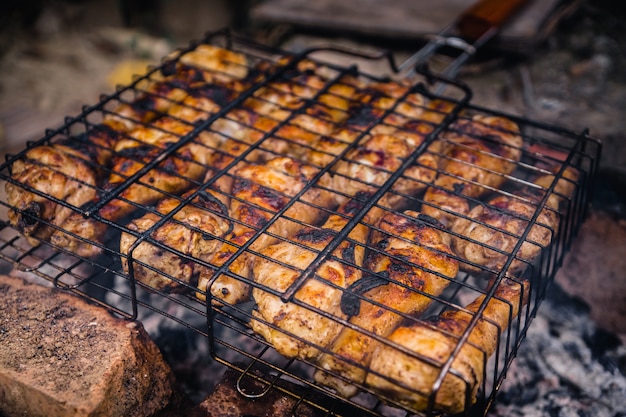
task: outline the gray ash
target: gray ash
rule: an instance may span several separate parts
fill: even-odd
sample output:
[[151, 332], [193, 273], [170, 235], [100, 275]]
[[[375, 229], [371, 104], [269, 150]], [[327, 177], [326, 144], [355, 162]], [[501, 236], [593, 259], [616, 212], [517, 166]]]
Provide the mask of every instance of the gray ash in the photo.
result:
[[509, 370], [489, 416], [575, 416], [612, 417], [626, 414], [626, 348], [615, 335], [598, 328], [588, 315], [589, 310], [583, 302], [566, 294], [557, 284], [553, 284], [532, 325], [516, 359]]

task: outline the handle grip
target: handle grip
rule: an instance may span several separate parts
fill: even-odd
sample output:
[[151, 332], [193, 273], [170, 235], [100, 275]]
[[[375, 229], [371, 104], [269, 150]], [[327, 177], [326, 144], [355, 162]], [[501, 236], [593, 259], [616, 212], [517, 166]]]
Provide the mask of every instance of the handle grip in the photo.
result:
[[461, 36], [472, 40], [476, 40], [493, 28], [498, 29], [522, 6], [530, 0], [480, 0], [461, 14], [456, 24]]

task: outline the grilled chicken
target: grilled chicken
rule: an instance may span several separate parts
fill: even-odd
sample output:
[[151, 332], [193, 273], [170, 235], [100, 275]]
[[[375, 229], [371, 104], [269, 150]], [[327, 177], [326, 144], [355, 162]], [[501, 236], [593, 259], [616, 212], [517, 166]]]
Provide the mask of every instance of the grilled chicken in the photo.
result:
[[[348, 117], [354, 105], [354, 97], [360, 84], [353, 76], [346, 75], [330, 84], [330, 80], [320, 75], [325, 73], [324, 67], [306, 60], [299, 63], [296, 69], [289, 70], [263, 88], [255, 92], [254, 97], [246, 100], [242, 109], [238, 109], [230, 119], [234, 119], [239, 124], [229, 128], [224, 128], [225, 121], [218, 120], [215, 125], [218, 132], [228, 131], [228, 137], [252, 145], [261, 138], [259, 134], [263, 134], [263, 141], [250, 159], [256, 161], [278, 156], [288, 156], [309, 163], [309, 159], [304, 155], [321, 136], [332, 134]], [[240, 133], [241, 125], [250, 126], [259, 133]], [[265, 154], [262, 159], [259, 153]], [[272, 135], [266, 135], [272, 130]]]
[[[217, 144], [216, 136], [202, 131], [195, 139], [184, 145], [173, 155], [164, 159], [161, 163], [141, 176], [129, 186], [121, 191], [118, 198], [114, 199], [100, 209], [99, 215], [110, 221], [118, 221], [133, 212], [138, 204], [142, 206], [154, 203], [168, 194], [177, 194], [185, 191], [202, 179], [207, 169], [210, 154]], [[112, 172], [107, 183], [103, 187], [105, 191], [113, 191], [118, 187], [124, 185], [127, 179], [140, 172], [147, 164], [160, 159], [160, 155], [169, 147], [179, 142], [181, 137], [192, 131], [192, 126], [169, 117], [162, 117], [153, 123], [151, 127], [138, 128], [129, 133], [129, 137], [118, 141], [115, 146]], [[101, 243], [107, 226], [97, 218], [85, 219], [79, 212], [74, 212], [63, 222], [63, 230], [55, 231], [50, 238], [51, 242], [85, 256], [95, 255], [100, 248], [92, 243]], [[87, 242], [74, 237], [71, 233], [83, 238], [90, 238]]]
[[[272, 137], [263, 141], [263, 148], [268, 152], [257, 150], [251, 153], [233, 169], [235, 173], [222, 171], [252, 145], [264, 138], [268, 132], [275, 128], [295, 111], [307, 103], [307, 99], [314, 97], [327, 82], [309, 68], [313, 64], [303, 60], [299, 65], [299, 70], [290, 72], [256, 91], [254, 97], [247, 99], [242, 107], [232, 110], [213, 124], [213, 131], [225, 139], [210, 157], [209, 169], [204, 182], [214, 179], [217, 187], [226, 193], [231, 193], [233, 179], [238, 173], [251, 172], [250, 176], [258, 183], [257, 189], [263, 189], [262, 180], [267, 179], [269, 189], [275, 189], [272, 175], [258, 175], [258, 171], [263, 170], [259, 165], [275, 158], [278, 153], [287, 153], [289, 141]], [[147, 283], [151, 283], [163, 281], [172, 284], [164, 287], [171, 290], [176, 283], [168, 278], [171, 277], [189, 283], [189, 277], [202, 268], [186, 259], [186, 268], [180, 268], [178, 275], [171, 266], [164, 265], [166, 277], [158, 277], [158, 270], [141, 267], [139, 263], [149, 264], [151, 259], [164, 257], [162, 247], [144, 244], [142, 248], [136, 248], [132, 257], [139, 262], [135, 272], [136, 278]], [[158, 230], [159, 242], [168, 247], [183, 253], [197, 252], [202, 254], [201, 260], [211, 260], [211, 255], [206, 248], [212, 247], [215, 253], [219, 248], [197, 240], [193, 242], [185, 241], [185, 236], [194, 239], [196, 235], [186, 222], [172, 221], [163, 226], [164, 232]], [[145, 230], [156, 222], [154, 213], [145, 216], [132, 222], [129, 227], [139, 230]], [[203, 207], [195, 207], [182, 210], [187, 213], [192, 210], [194, 215], [207, 221], [225, 221], [214, 219], [216, 214], [210, 211], [202, 213]], [[127, 243], [134, 240], [134, 236], [122, 235], [122, 253], [131, 246]], [[236, 233], [229, 238], [244, 242], [251, 236], [240, 237], [243, 232], [239, 226]], [[182, 263], [171, 251], [168, 255], [173, 266]], [[345, 98], [338, 96], [333, 105], [345, 107]], [[346, 84], [343, 88], [334, 88], [348, 97], [350, 84]], [[239, 184], [237, 192], [241, 198], [245, 198], [246, 187]], [[230, 300], [248, 293], [232, 290]], [[274, 173], [273, 169], [288, 159], [275, 160], [269, 172]], [[228, 254], [232, 250], [236, 250], [234, 246], [226, 245], [224, 249]], [[233, 211], [235, 217], [240, 210], [235, 201]], [[264, 244], [265, 236], [255, 243], [255, 247]], [[194, 249], [190, 246], [199, 242], [203, 248]], [[212, 275], [212, 271], [206, 271], [204, 275], [208, 280]], [[221, 278], [218, 283], [231, 282], [225, 278]], [[245, 167], [250, 161], [256, 164]], [[224, 261], [218, 261], [218, 265], [222, 265]], [[308, 173], [315, 172], [305, 168]], [[315, 209], [310, 214], [315, 215]]]
[[[149, 171], [119, 194], [119, 198], [112, 201], [100, 210], [100, 214], [106, 219], [117, 220], [132, 212], [135, 208], [133, 204], [144, 205], [152, 203], [169, 193], [179, 193], [187, 189], [204, 177], [211, 154], [217, 145], [217, 137], [206, 132], [200, 132], [197, 137], [177, 150], [174, 155], [168, 157], [154, 169]], [[104, 187], [106, 191], [110, 191], [123, 184], [129, 178], [138, 173], [148, 164], [159, 159], [162, 153], [179, 142], [181, 138], [192, 131], [193, 126], [170, 117], [163, 117], [154, 122], [150, 127], [144, 127], [131, 131], [128, 138], [120, 140], [116, 145], [111, 175]]]
[[[373, 232], [370, 241], [373, 248], [366, 262], [366, 270], [374, 273], [368, 278], [374, 278], [380, 285], [363, 293], [364, 300], [355, 299], [360, 305], [357, 314], [350, 319], [351, 324], [357, 326], [357, 330], [345, 327], [329, 347], [330, 353], [322, 355], [318, 362], [323, 371], [318, 370], [313, 377], [318, 383], [334, 388], [344, 397], [350, 397], [358, 393], [355, 384], [363, 384], [374, 351], [380, 343], [368, 334], [386, 337], [404, 320], [400, 314], [421, 314], [430, 304], [433, 297], [439, 296], [458, 272], [458, 262], [451, 256], [450, 237], [434, 219], [412, 211], [407, 211], [402, 215], [390, 212], [383, 217], [378, 225], [379, 231]], [[367, 282], [368, 276], [362, 280]]]
[[507, 175], [513, 171], [521, 156], [522, 137], [520, 136], [518, 127], [510, 120], [500, 117], [479, 115], [470, 119], [459, 119], [444, 136], [443, 150], [444, 156], [439, 166], [441, 172], [435, 181], [433, 186], [428, 188], [425, 194], [422, 212], [441, 221], [450, 228], [459, 215], [467, 215], [470, 209], [467, 197], [475, 198], [504, 183]]
[[[244, 55], [211, 45], [199, 45], [193, 50], [182, 54], [179, 60], [174, 60], [175, 54], [163, 66], [160, 73], [156, 73], [136, 85], [136, 90], [142, 92], [131, 102], [122, 102], [110, 113], [104, 113], [104, 124], [116, 130], [127, 132], [135, 128], [140, 124], [148, 123], [163, 115], [170, 113], [171, 109], [177, 108], [181, 111], [180, 103], [197, 89], [202, 89], [215, 85], [227, 84], [247, 76], [247, 59]], [[186, 102], [189, 106], [195, 103]]]
[[[37, 146], [27, 151], [24, 157], [15, 161], [11, 167], [12, 181], [6, 183], [7, 202], [12, 208], [8, 213], [9, 222], [23, 234], [31, 245], [35, 246], [39, 245], [39, 239], [47, 241], [54, 232], [56, 227], [63, 227], [66, 220], [73, 212], [71, 206], [79, 207], [95, 198], [96, 194], [97, 167], [95, 161], [97, 151], [88, 139], [84, 141], [64, 141], [49, 145]], [[114, 142], [115, 132], [105, 127], [91, 131], [92, 136], [97, 134]], [[52, 199], [60, 200], [62, 204]]]
[[[302, 164], [289, 157], [277, 157], [263, 164], [242, 164], [234, 170], [229, 214], [236, 222], [232, 233], [227, 236], [227, 243], [216, 253], [211, 262], [214, 266], [221, 267], [226, 262], [263, 227], [299, 193], [307, 186], [318, 172], [316, 168]], [[257, 252], [284, 237], [290, 236], [305, 224], [315, 224], [321, 220], [325, 213], [323, 209], [332, 207], [332, 198], [328, 192], [313, 187], [308, 190], [278, 218], [274, 220], [266, 232], [257, 236], [248, 250]], [[215, 278], [212, 271], [202, 271], [198, 288], [203, 291], [208, 288], [217, 303], [224, 302], [231, 304], [249, 300], [249, 291], [250, 269], [254, 255], [250, 252], [244, 252], [230, 265], [229, 270], [236, 278], [223, 274]], [[204, 299], [204, 294], [198, 293], [199, 298]]]
[[320, 353], [318, 349], [327, 346], [340, 332], [342, 325], [335, 320], [323, 316], [312, 309], [318, 309], [336, 318], [346, 319], [348, 317], [341, 311], [340, 302], [343, 290], [361, 278], [361, 268], [365, 250], [363, 245], [367, 238], [369, 228], [362, 223], [357, 224], [348, 235], [348, 239], [342, 241], [332, 254], [332, 258], [324, 261], [315, 272], [295, 293], [293, 301], [286, 303], [265, 288], [282, 293], [295, 283], [302, 271], [309, 267], [319, 254], [347, 224], [351, 217], [361, 209], [362, 203], [356, 200], [351, 200], [342, 206], [336, 214], [331, 215], [321, 228], [311, 227], [300, 228], [291, 238], [263, 249], [260, 253], [263, 257], [255, 260], [253, 268], [254, 281], [263, 287], [253, 289], [252, 294], [257, 306], [250, 324], [253, 330], [263, 336], [278, 352], [287, 357], [305, 359], [313, 358]]
[[[433, 123], [438, 117], [435, 101], [424, 106], [422, 97], [417, 94], [409, 94], [396, 110], [385, 118], [385, 123], [380, 123], [371, 129], [372, 134], [363, 138], [358, 146], [349, 152], [333, 169], [332, 187], [341, 191], [344, 196], [349, 196], [362, 191], [371, 193], [388, 180], [391, 175], [401, 167], [406, 159], [423, 143], [427, 135], [433, 131]], [[404, 170], [403, 176], [396, 180], [391, 192], [387, 193], [380, 201], [381, 206], [399, 209], [406, 205], [408, 198], [422, 191], [435, 180], [437, 173], [438, 155], [441, 144], [436, 140], [418, 157], [416, 162]]]
[[[503, 268], [528, 226], [547, 190], [555, 180], [555, 175], [547, 174], [535, 179], [535, 186], [527, 186], [513, 195], [500, 195], [490, 200], [484, 205], [478, 205], [470, 211], [467, 218], [460, 218], [455, 222], [454, 231], [459, 234], [454, 239], [454, 251], [470, 263], [461, 265], [465, 269], [477, 272], [486, 269], [488, 273], [495, 273]], [[541, 209], [535, 222], [516, 254], [508, 270], [514, 274], [521, 272], [535, 259], [540, 252], [550, 244], [558, 231], [560, 217], [559, 210], [560, 202], [568, 199], [573, 195], [578, 174], [571, 166], [564, 171], [563, 177], [556, 183], [553, 193], [548, 197], [545, 207]]]
[[[208, 262], [222, 245], [222, 238], [232, 231], [233, 226], [228, 217], [227, 199], [224, 194], [210, 190], [199, 192], [196, 197], [177, 211], [170, 220], [152, 232], [149, 237], [164, 246], [160, 246], [143, 240], [130, 252], [137, 239], [134, 233], [123, 233], [120, 242], [120, 252], [129, 255], [122, 258], [122, 266], [125, 272], [129, 274], [129, 257], [133, 259], [134, 278], [156, 290], [171, 292], [183, 292], [196, 287], [201, 268], [206, 268], [195, 260]], [[128, 223], [128, 229], [135, 232], [144, 233], [154, 226], [162, 217], [179, 208], [181, 200], [173, 198], [161, 200], [156, 208], [157, 213], [149, 213]], [[180, 285], [176, 280], [183, 282], [186, 286]]]
[[[133, 101], [120, 103], [111, 114], [105, 111], [102, 124], [94, 126], [81, 136], [47, 145], [42, 145], [27, 151], [22, 159], [16, 161], [11, 168], [14, 182], [8, 182], [6, 187], [8, 203], [16, 210], [10, 210], [9, 219], [14, 227], [21, 231], [32, 245], [37, 246], [40, 240], [50, 240], [82, 256], [93, 256], [102, 249], [81, 239], [100, 241], [104, 230], [103, 226], [87, 220], [71, 206], [78, 208], [98, 200], [96, 189], [102, 178], [101, 168], [107, 167], [111, 163], [112, 151], [123, 135], [153, 120], [170, 109], [174, 103], [189, 91], [206, 84], [209, 79], [214, 81], [226, 77], [230, 79], [241, 74], [245, 56], [214, 47], [201, 46], [197, 52], [183, 55], [180, 63], [164, 66], [162, 76], [141, 82], [136, 87], [145, 89]], [[220, 75], [212, 78], [206, 70], [201, 70], [191, 65], [198, 65], [203, 68], [218, 71]], [[56, 199], [68, 204], [58, 204]]]
[[[504, 278], [499, 284], [476, 323], [470, 332], [469, 337], [457, 353], [450, 370], [444, 377], [440, 388], [434, 393], [434, 384], [440, 374], [442, 367], [451, 356], [459, 343], [459, 339], [468, 328], [471, 321], [485, 300], [485, 295], [481, 295], [463, 309], [459, 308], [451, 309], [428, 321], [415, 321], [397, 328], [387, 339], [391, 342], [409, 350], [410, 354], [403, 352], [389, 344], [380, 343], [373, 356], [366, 382], [373, 390], [413, 410], [423, 411], [429, 409], [429, 396], [435, 394], [433, 410], [453, 414], [460, 413], [472, 405], [483, 379], [487, 360], [497, 349], [499, 337], [518, 314], [521, 307], [527, 302], [529, 285]], [[466, 403], [466, 394], [471, 395]]]
[[[385, 112], [391, 112], [394, 102], [409, 90], [397, 83], [373, 83], [365, 85], [349, 77], [343, 77], [342, 82], [334, 85], [330, 90], [339, 96], [350, 98], [345, 119], [331, 131], [301, 142], [307, 146], [303, 146], [299, 153], [294, 153], [299, 157], [319, 167], [324, 167], [330, 163], [349, 146], [356, 140], [363, 136], [365, 131], [373, 129], [385, 129], [386, 134], [397, 131], [397, 125], [393, 125], [397, 118], [404, 117], [397, 113], [390, 113], [384, 121]], [[404, 102], [397, 105], [405, 114], [418, 113], [422, 100], [421, 95], [413, 94]]]
[[[385, 95], [387, 88], [391, 88], [386, 84], [371, 88], [364, 93], [355, 89], [359, 83], [348, 76], [330, 87], [328, 93], [317, 96], [320, 102], [291, 120], [292, 124], [287, 125], [276, 132], [276, 137], [288, 137], [291, 143], [280, 149], [288, 155], [298, 156], [309, 162], [307, 146], [315, 146], [315, 140], [358, 122], [349, 120], [341, 120], [347, 116], [347, 106], [379, 110], [390, 106], [395, 100]], [[229, 303], [239, 302], [247, 299], [249, 287], [245, 281], [249, 274], [249, 257], [244, 255], [239, 257], [231, 266], [231, 271], [236, 270], [243, 280], [222, 275], [211, 285], [211, 292], [216, 298], [224, 300]], [[216, 264], [221, 265], [237, 251], [236, 247], [247, 242], [256, 231], [245, 226], [242, 231], [235, 230], [229, 240], [236, 245], [225, 245], [225, 249], [216, 255]], [[297, 212], [298, 203], [285, 214], [289, 217], [312, 225], [321, 218], [319, 211], [305, 206], [301, 207], [302, 213]], [[336, 202], [328, 197], [335, 197], [335, 193], [324, 192], [314, 187], [306, 196], [308, 200], [323, 208], [332, 207]], [[274, 233], [273, 228], [283, 231], [281, 236], [288, 236], [300, 227], [296, 222], [286, 221], [279, 219], [279, 224], [274, 225], [268, 232]], [[272, 87], [279, 91], [291, 91], [296, 88], [302, 89], [302, 82], [316, 84], [317, 80], [307, 75], [294, 87], [292, 83], [275, 83]], [[263, 234], [250, 248], [257, 251], [276, 241], [270, 234]], [[414, 101], [400, 106], [403, 113], [410, 114], [408, 109], [412, 109], [422, 102], [421, 96], [415, 95]], [[234, 198], [231, 202], [231, 214], [237, 218], [242, 206], [248, 211], [247, 204], [242, 205], [238, 203], [239, 198]], [[250, 218], [249, 224], [258, 228], [273, 216], [276, 209], [266, 213], [261, 224], [257, 224], [258, 220]], [[270, 94], [267, 100], [272, 103], [280, 103], [285, 100], [281, 95], [274, 96]], [[233, 194], [244, 192], [244, 196], [253, 194], [240, 185], [238, 189], [233, 184]], [[199, 288], [204, 289], [206, 284], [211, 282], [213, 276], [201, 277]], [[312, 96], [316, 90], [308, 84], [308, 88], [297, 93]], [[330, 176], [324, 175], [320, 182], [323, 186], [328, 184]], [[261, 187], [273, 188], [272, 184], [267, 184], [255, 177]], [[356, 97], [352, 105], [348, 100], [356, 91]], [[377, 120], [370, 115], [363, 120]], [[256, 164], [251, 171], [259, 169]], [[253, 215], [258, 216], [258, 209]], [[404, 88], [401, 93], [409, 91]], [[250, 198], [244, 201], [255, 201]], [[379, 118], [383, 113], [377, 113]], [[282, 224], [289, 225], [288, 229]]]

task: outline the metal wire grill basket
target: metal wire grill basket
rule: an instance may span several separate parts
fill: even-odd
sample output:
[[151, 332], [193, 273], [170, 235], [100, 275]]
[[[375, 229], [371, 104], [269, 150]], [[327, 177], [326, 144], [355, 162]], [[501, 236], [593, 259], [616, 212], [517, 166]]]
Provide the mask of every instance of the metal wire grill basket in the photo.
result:
[[[6, 185], [0, 255], [5, 268], [25, 270], [133, 320], [155, 312], [207, 337], [213, 358], [241, 374], [237, 388], [251, 399], [277, 388], [321, 415], [365, 415], [432, 414], [486, 411], [582, 221], [597, 168], [601, 145], [589, 136], [472, 105], [470, 89], [427, 73], [416, 73], [410, 81], [393, 79], [398, 68], [389, 53], [373, 56], [329, 48], [291, 55], [219, 31], [164, 59], [163, 64], [91, 106], [16, 154], [8, 156], [0, 171]], [[318, 52], [389, 62], [389, 75], [363, 74], [356, 65], [346, 67], [315, 59]], [[360, 349], [340, 351], [338, 339], [351, 333]], [[445, 85], [444, 93], [432, 94], [432, 84]], [[246, 389], [248, 377], [263, 389]]]

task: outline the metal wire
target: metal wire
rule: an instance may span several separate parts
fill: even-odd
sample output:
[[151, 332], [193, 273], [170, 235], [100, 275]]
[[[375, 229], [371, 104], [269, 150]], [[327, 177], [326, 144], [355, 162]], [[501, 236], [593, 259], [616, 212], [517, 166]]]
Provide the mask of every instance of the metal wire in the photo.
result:
[[[377, 116], [362, 127], [331, 120], [332, 107], [323, 98], [339, 97], [337, 89], [353, 77], [363, 85], [386, 81], [384, 76], [360, 73], [357, 65], [347, 67], [314, 59], [319, 51], [330, 51], [350, 60], [371, 59], [388, 61], [391, 74], [406, 70], [407, 63], [397, 66], [390, 53], [369, 55], [335, 48], [316, 48], [292, 55], [233, 36], [227, 32], [218, 32], [188, 46], [148, 73], [91, 106], [14, 155], [9, 155], [0, 168], [0, 179], [53, 206], [103, 225], [107, 232], [91, 239], [66, 229], [53, 218], [43, 218], [7, 201], [0, 201], [14, 216], [22, 216], [24, 225], [3, 217], [0, 233], [0, 264], [26, 271], [100, 305], [125, 318], [138, 319], [140, 310], [152, 311], [208, 338], [211, 355], [219, 362], [240, 372], [238, 387], [247, 377], [264, 384], [266, 390], [241, 394], [254, 398], [276, 389], [296, 399], [298, 405], [310, 406], [327, 415], [385, 415], [392, 407], [397, 413], [439, 414], [437, 395], [448, 378], [456, 377], [466, 385], [464, 412], [486, 413], [567, 250], [585, 216], [601, 149], [600, 144], [585, 132], [579, 133], [472, 105], [470, 90], [464, 85], [416, 70], [425, 78], [397, 96], [383, 96], [388, 103], [383, 109], [364, 108]], [[98, 176], [95, 185], [82, 178], [70, 179], [93, 191], [99, 198], [77, 207], [63, 198], [17, 180], [14, 173], [15, 167], [29, 160], [29, 151], [48, 145], [70, 158], [73, 153], [58, 144], [77, 142], [94, 133], [105, 119], [112, 116], [150, 128], [153, 121], [134, 121], [115, 111], [121, 105], [133, 106], [151, 94], [168, 101], [168, 95], [154, 92], [148, 87], [170, 82], [166, 76], [185, 54], [208, 44], [224, 46], [245, 56], [254, 79], [246, 89], [214, 113], [208, 113], [177, 141], [112, 188], [106, 186], [108, 176], [116, 175], [113, 165], [100, 166], [96, 159], [84, 161]], [[410, 195], [395, 188], [400, 181], [413, 180], [408, 173], [425, 154], [443, 161], [458, 161], [485, 174], [502, 177], [504, 185], [493, 187], [460, 174], [456, 180], [484, 189], [481, 195], [463, 195], [463, 191], [430, 184], [430, 188], [445, 192], [525, 224], [521, 233], [502, 229], [462, 213], [456, 216], [516, 241], [511, 248], [496, 247], [430, 221], [429, 226], [455, 241], [463, 240], [504, 257], [504, 262], [497, 269], [466, 259], [459, 252], [446, 255], [462, 266], [456, 280], [391, 253], [369, 241], [360, 242], [351, 237], [355, 229], [365, 225], [372, 233], [386, 233], [367, 216], [374, 211], [408, 217], [398, 208], [390, 208], [383, 200], [391, 195], [405, 199], [408, 210], [419, 210], [431, 204], [422, 194]], [[326, 355], [336, 355], [328, 345], [318, 345], [256, 315], [254, 300], [230, 305], [211, 293], [216, 282], [224, 276], [344, 327], [361, 333], [377, 343], [437, 368], [437, 377], [427, 393], [346, 358], [344, 362], [388, 381], [426, 401], [426, 409], [415, 407], [390, 392], [378, 390], [364, 381], [353, 381], [363, 394], [351, 399], [316, 383], [311, 375], [322, 369], [315, 359], [287, 360], [276, 352], [275, 347], [250, 329], [254, 320]], [[311, 191], [322, 190], [343, 198], [352, 196], [344, 190], [330, 189], [322, 180], [329, 175], [350, 177], [336, 169], [343, 163], [363, 163], [349, 159], [380, 129], [403, 129], [392, 122], [393, 118], [408, 118], [401, 111], [413, 95], [424, 96], [428, 102], [441, 101], [449, 106], [423, 136], [422, 140], [392, 173], [381, 169], [386, 179], [377, 185], [362, 183], [374, 189], [355, 211], [341, 215], [345, 223], [321, 249], [315, 249], [273, 230], [283, 220], [322, 233], [321, 224], [309, 224], [292, 216], [293, 210], [318, 210], [327, 216], [338, 215], [337, 208], [304, 199]], [[276, 139], [314, 151], [315, 146], [281, 135], [282, 129], [295, 127], [302, 116], [333, 124], [335, 130], [345, 129], [354, 136], [336, 153], [326, 155], [329, 163], [319, 168], [304, 186], [293, 194], [273, 190], [272, 195], [287, 201], [273, 210], [219, 188], [221, 179], [238, 180], [236, 168], [250, 161], [256, 151], [274, 152], [269, 144]], [[378, 280], [378, 284], [390, 283], [388, 275], [376, 273], [336, 252], [344, 242], [382, 256], [450, 282], [440, 296], [417, 290], [404, 283], [395, 284], [428, 298], [430, 305], [419, 318], [366, 297], [367, 291], [347, 292], [343, 286], [325, 281], [318, 271], [330, 261]], [[441, 363], [350, 322], [350, 315], [339, 316], [300, 299], [298, 295], [310, 282], [322, 282], [334, 290], [343, 292], [355, 303], [369, 303], [419, 325], [441, 332], [456, 343], [450, 353]], [[241, 127], [260, 134], [258, 140], [240, 143], [246, 147], [219, 170], [207, 165], [203, 168], [214, 173], [205, 180], [190, 179], [191, 192], [160, 190], [159, 185], [145, 182], [146, 175], [163, 169], [161, 165], [179, 157], [179, 151], [206, 132], [220, 133], [215, 126], [224, 121], [241, 123]], [[481, 151], [486, 156], [515, 166], [509, 174], [460, 160], [442, 150], [430, 148], [438, 140], [446, 146], [462, 146], [448, 138], [459, 131], [458, 121], [469, 121], [472, 116], [505, 117], [518, 125], [524, 137], [519, 160], [510, 160], [490, 151]], [[298, 103], [296, 110], [267, 101], [288, 116], [254, 115], [272, 121], [272, 127], [264, 130], [235, 118], [236, 111], [250, 111], [249, 99], [264, 101], [263, 91], [276, 90], [276, 83], [299, 83], [289, 79], [299, 73], [299, 64], [314, 61], [325, 79], [312, 97], [293, 97]], [[263, 224], [251, 225], [223, 211], [213, 214], [230, 224], [229, 232], [217, 236], [178, 216], [187, 208], [200, 208], [195, 199], [212, 191], [269, 216]], [[473, 398], [471, 382], [453, 366], [466, 346], [481, 350], [470, 338], [474, 329], [483, 322], [496, 327], [499, 337], [492, 359], [486, 353], [477, 400]], [[217, 265], [207, 258], [168, 244], [156, 237], [159, 229], [173, 223], [204, 240], [232, 246], [231, 257]], [[246, 256], [293, 270], [297, 276], [285, 289], [275, 289], [233, 271], [233, 264]], [[276, 243], [286, 243], [314, 255], [306, 268], [298, 268], [265, 255], [255, 244], [268, 236]], [[177, 202], [172, 209], [162, 213], [152, 203], [136, 203], [123, 192], [139, 184]], [[177, 276], [142, 257], [138, 250], [147, 246], [192, 270], [189, 278]], [[76, 241], [101, 249], [97, 256], [85, 256], [53, 243], [41, 230], [67, 235]], [[440, 317], [447, 311], [472, 316], [460, 334], [439, 329], [426, 316]], [[482, 316], [494, 298], [517, 308], [518, 315], [510, 314], [506, 329]], [[527, 298], [512, 301], [498, 298], [496, 294], [505, 279], [529, 286]], [[549, 243], [533, 242], [531, 234], [545, 210], [552, 211], [559, 223], [542, 226], [550, 231]], [[532, 214], [528, 217], [489, 205], [492, 197], [498, 196], [532, 206]], [[126, 201], [136, 209], [132, 215], [117, 219], [103, 218], [100, 210], [115, 201]], [[171, 291], [155, 287], [141, 277], [148, 272], [169, 281]], [[246, 226], [251, 234], [243, 243], [228, 240], [233, 228]], [[129, 227], [129, 221], [150, 215], [156, 219], [142, 231]], [[539, 247], [538, 255], [530, 260], [519, 254], [524, 244]], [[212, 275], [205, 288], [195, 286], [202, 270]], [[520, 189], [530, 188], [543, 195], [537, 200], [519, 194]], [[135, 239], [126, 252], [120, 250], [120, 235]], [[25, 225], [38, 227], [26, 240], [17, 230]], [[532, 183], [538, 175], [554, 176], [547, 186]], [[182, 318], [169, 312], [167, 305], [177, 305], [187, 313]], [[467, 300], [484, 297], [476, 311], [466, 308]], [[314, 390], [314, 394], [282, 384], [283, 379]], [[571, 196], [557, 190], [563, 182], [571, 184]], [[557, 210], [547, 203], [556, 196], [563, 202]], [[441, 165], [434, 168], [438, 177], [449, 175]], [[568, 169], [576, 170], [577, 179], [565, 176]], [[489, 144], [492, 137], [473, 138]], [[133, 139], [129, 132], [120, 132], [123, 138]], [[333, 134], [317, 134], [331, 139]], [[556, 172], [547, 168], [558, 164]], [[348, 381], [343, 374], [333, 376]], [[406, 244], [421, 246], [405, 239]], [[170, 116], [165, 112], [154, 117]]]

